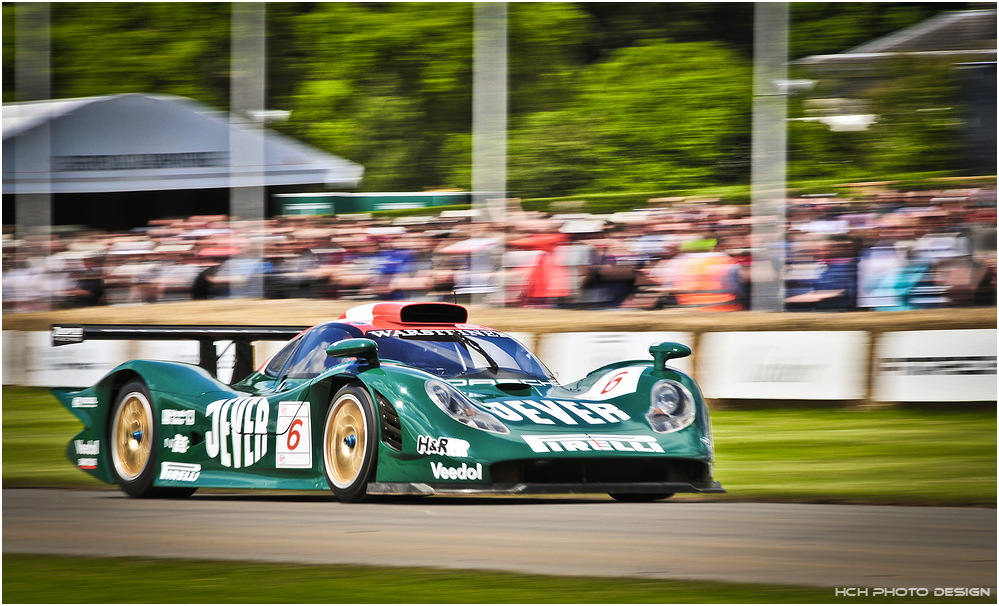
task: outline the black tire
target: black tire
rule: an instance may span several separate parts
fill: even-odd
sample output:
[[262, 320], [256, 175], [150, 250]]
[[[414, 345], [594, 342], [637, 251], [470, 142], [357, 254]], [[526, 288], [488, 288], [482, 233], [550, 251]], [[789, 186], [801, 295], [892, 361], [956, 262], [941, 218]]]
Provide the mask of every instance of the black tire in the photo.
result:
[[108, 442], [110, 446], [112, 462], [111, 469], [112, 475], [123, 492], [135, 498], [186, 498], [196, 491], [198, 487], [176, 487], [162, 488], [154, 486], [158, 452], [155, 428], [155, 411], [149, 391], [141, 380], [132, 380], [121, 390], [112, 413], [108, 431]]
[[111, 457], [111, 474], [123, 492], [133, 497], [144, 498], [155, 496], [156, 491], [153, 485], [155, 477], [155, 421], [152, 399], [144, 383], [138, 380], [133, 380], [124, 386], [120, 392], [111, 415], [108, 432], [108, 441]]
[[623, 502], [649, 502], [667, 499], [675, 495], [675, 493], [649, 493], [645, 494], [641, 493], [609, 493], [613, 499]]
[[366, 499], [368, 480], [374, 477], [378, 444], [376, 409], [366, 389], [361, 384], [349, 384], [338, 391], [332, 400], [324, 423], [322, 447], [324, 473], [332, 492], [341, 502], [360, 502]]

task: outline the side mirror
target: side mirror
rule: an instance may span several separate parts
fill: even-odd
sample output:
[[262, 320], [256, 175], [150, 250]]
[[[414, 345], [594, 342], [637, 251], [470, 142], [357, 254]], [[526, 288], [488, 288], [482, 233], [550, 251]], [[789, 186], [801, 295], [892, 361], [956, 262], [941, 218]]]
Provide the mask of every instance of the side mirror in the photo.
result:
[[379, 367], [378, 348], [377, 343], [371, 339], [355, 338], [353, 339], [346, 339], [330, 345], [326, 350], [327, 355], [331, 357], [358, 358], [365, 360], [371, 367]]
[[663, 371], [668, 360], [675, 358], [682, 358], [691, 355], [692, 350], [687, 346], [679, 343], [671, 342], [659, 342], [650, 346], [649, 351], [654, 359], [654, 368], [658, 371]]

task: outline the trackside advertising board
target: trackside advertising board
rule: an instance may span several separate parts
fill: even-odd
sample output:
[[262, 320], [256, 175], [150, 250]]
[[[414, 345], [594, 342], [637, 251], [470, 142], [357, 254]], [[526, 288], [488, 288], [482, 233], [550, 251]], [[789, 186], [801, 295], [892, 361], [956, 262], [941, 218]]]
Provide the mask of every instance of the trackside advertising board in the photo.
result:
[[861, 331], [815, 332], [775, 332], [723, 332], [702, 334], [698, 353], [699, 375], [697, 379], [706, 398], [720, 399], [858, 400], [865, 398], [870, 335]]
[[[198, 343], [190, 341], [88, 341], [53, 348], [51, 332], [31, 332], [3, 331], [3, 384], [48, 387], [87, 387], [94, 384], [118, 365], [132, 359], [161, 360], [197, 364], [199, 357]], [[231, 378], [235, 355], [230, 341], [218, 341], [216, 345], [219, 378], [225, 382]]]
[[939, 330], [883, 333], [877, 340], [874, 375], [873, 400], [888, 402], [932, 402], [989, 401], [997, 399], [997, 330]]
[[[627, 360], [653, 360], [648, 348], [655, 342], [670, 341], [693, 346], [693, 337], [692, 333], [669, 332], [577, 332], [573, 333], [552, 333], [539, 336], [537, 355], [557, 377], [559, 383], [564, 384], [576, 381], [582, 378], [590, 371], [606, 364]], [[670, 360], [669, 365], [689, 374], [692, 370], [692, 357]]]
[[[839, 400], [870, 400], [886, 402], [945, 402], [994, 401], [997, 397], [997, 331], [993, 329], [890, 332], [875, 335], [873, 357], [870, 350], [872, 335], [864, 331], [752, 332], [702, 333], [693, 356], [670, 361], [670, 365], [691, 374], [697, 356], [697, 380], [706, 399]], [[3, 384], [48, 387], [85, 387], [93, 384], [118, 364], [133, 359], [154, 359], [198, 363], [198, 344], [188, 341], [92, 341], [52, 348], [50, 332], [3, 331]], [[693, 346], [694, 334], [677, 332], [589, 332], [536, 334], [508, 333], [540, 356], [562, 384], [581, 379], [585, 373], [604, 364], [626, 360], [651, 359], [647, 347], [657, 341], [673, 341]], [[220, 380], [230, 379], [235, 355], [229, 341], [216, 342]], [[285, 344], [277, 341], [255, 342], [255, 368], [259, 366]]]

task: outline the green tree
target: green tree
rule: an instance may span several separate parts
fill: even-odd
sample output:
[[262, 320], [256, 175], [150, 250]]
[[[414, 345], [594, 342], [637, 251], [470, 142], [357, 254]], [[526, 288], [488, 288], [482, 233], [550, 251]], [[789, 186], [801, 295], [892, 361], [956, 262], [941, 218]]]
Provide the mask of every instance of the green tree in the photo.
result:
[[324, 4], [296, 19], [295, 29], [299, 47], [306, 59], [302, 77], [294, 94], [290, 132], [318, 146], [365, 165], [366, 171], [362, 187], [367, 190], [417, 190], [446, 183], [447, 165], [441, 162], [441, 150], [452, 133], [468, 130], [471, 120], [472, 9], [470, 4], [391, 3], [387, 4]]
[[601, 167], [593, 186], [609, 191], [662, 189], [672, 187], [690, 188], [703, 185], [744, 181], [748, 177], [751, 112], [750, 84], [751, 74], [749, 63], [734, 52], [717, 44], [652, 42], [619, 50], [608, 61], [591, 66], [580, 77], [580, 102], [576, 109], [578, 114], [587, 118], [599, 141]]
[[52, 5], [52, 47], [53, 93], [59, 98], [134, 92], [173, 94], [193, 98], [218, 107], [227, 107], [229, 92], [229, 62], [230, 10], [227, 4], [201, 3], [56, 3]]

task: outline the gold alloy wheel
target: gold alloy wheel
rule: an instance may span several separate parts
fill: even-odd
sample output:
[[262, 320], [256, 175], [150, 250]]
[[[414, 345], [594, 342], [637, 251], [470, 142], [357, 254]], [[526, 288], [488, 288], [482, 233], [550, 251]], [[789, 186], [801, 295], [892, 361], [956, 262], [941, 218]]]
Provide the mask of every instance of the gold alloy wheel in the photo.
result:
[[134, 481], [143, 471], [149, 463], [151, 453], [153, 416], [150, 404], [145, 396], [138, 392], [130, 392], [123, 400], [117, 409], [113, 423], [112, 454], [115, 470], [120, 478], [127, 481]]
[[366, 419], [363, 405], [352, 394], [345, 394], [338, 399], [328, 416], [324, 436], [324, 456], [327, 470], [334, 484], [339, 488], [347, 488], [355, 482], [363, 464], [366, 447]]

